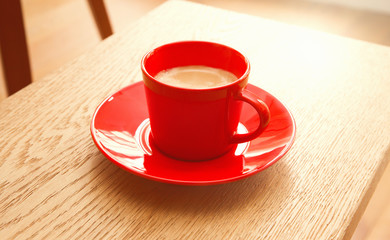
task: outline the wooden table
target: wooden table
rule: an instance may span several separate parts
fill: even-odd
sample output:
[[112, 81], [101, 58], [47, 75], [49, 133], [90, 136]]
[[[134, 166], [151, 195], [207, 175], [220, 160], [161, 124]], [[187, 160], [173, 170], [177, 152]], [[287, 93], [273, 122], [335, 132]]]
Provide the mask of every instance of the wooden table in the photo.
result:
[[[46, 79], [35, 83], [3, 101], [0, 105], [0, 233], [1, 239], [93, 239], [97, 238], [154, 239], [340, 239], [350, 237], [360, 218], [390, 157], [390, 48], [327, 34], [276, 22], [181, 1], [169, 1], [132, 25], [125, 31], [115, 35]], [[197, 187], [171, 185], [147, 180], [124, 171], [107, 160], [94, 145], [89, 132], [91, 117], [97, 105], [108, 95], [127, 85], [141, 80], [140, 59], [146, 51], [161, 44], [182, 39], [199, 39], [219, 42], [235, 47], [248, 56], [252, 64], [252, 73], [250, 82], [265, 89], [287, 105], [295, 117], [297, 125], [296, 141], [289, 153], [277, 163], [265, 171], [240, 181], [220, 185]]]

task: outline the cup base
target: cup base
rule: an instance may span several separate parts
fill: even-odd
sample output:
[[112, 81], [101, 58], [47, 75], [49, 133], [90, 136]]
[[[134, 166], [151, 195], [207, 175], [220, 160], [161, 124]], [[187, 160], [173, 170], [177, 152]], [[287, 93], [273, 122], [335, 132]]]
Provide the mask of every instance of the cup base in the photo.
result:
[[[139, 126], [136, 131], [135, 137], [138, 145], [142, 150], [152, 156], [153, 150], [151, 149], [158, 150], [162, 154], [171, 158], [181, 161], [196, 162], [213, 160], [214, 159], [222, 156], [226, 154], [235, 149], [235, 155], [239, 155], [245, 152], [245, 151], [249, 146], [249, 142], [242, 143], [238, 144], [231, 144], [226, 150], [221, 153], [213, 154], [209, 154], [205, 157], [197, 158], [190, 156], [179, 156], [175, 153], [171, 154], [165, 151], [158, 147], [158, 146], [153, 139], [153, 136], [151, 132], [150, 123], [149, 119], [145, 119]], [[249, 132], [243, 124], [239, 123], [237, 130], [238, 133], [242, 134]]]
[[226, 154], [232, 150], [233, 148], [237, 147], [237, 144], [232, 144], [228, 149], [221, 153], [219, 153], [215, 155], [207, 155], [206, 157], [202, 157], [198, 158], [196, 157], [194, 158], [190, 156], [176, 156], [175, 153], [171, 154], [167, 152], [166, 152], [159, 147], [158, 146], [153, 139], [153, 137], [151, 134], [150, 140], [150, 144], [156, 149], [166, 156], [179, 161], [198, 162], [205, 161], [209, 161], [222, 156]]

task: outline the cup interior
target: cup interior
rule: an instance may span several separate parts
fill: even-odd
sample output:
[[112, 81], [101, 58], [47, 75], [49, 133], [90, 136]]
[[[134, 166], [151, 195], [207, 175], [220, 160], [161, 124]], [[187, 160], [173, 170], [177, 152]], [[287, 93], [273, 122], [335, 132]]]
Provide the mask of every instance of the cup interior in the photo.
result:
[[142, 70], [152, 78], [161, 71], [176, 67], [194, 65], [201, 65], [210, 67], [223, 69], [232, 73], [239, 79], [248, 74], [249, 70], [249, 63], [245, 56], [236, 50], [227, 46], [218, 43], [198, 41], [187, 41], [183, 42], [176, 42], [164, 45], [157, 48], [145, 55], [142, 61]]

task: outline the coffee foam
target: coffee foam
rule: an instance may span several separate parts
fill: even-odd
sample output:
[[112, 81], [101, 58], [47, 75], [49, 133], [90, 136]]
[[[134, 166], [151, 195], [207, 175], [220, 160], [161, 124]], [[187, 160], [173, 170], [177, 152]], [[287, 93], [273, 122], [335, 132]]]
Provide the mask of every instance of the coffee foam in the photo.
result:
[[233, 74], [229, 72], [222, 69], [198, 65], [187, 66], [177, 67], [161, 71], [155, 77], [155, 79], [165, 84], [177, 87], [193, 89], [201, 89], [217, 87], [229, 84], [237, 80], [237, 77]]

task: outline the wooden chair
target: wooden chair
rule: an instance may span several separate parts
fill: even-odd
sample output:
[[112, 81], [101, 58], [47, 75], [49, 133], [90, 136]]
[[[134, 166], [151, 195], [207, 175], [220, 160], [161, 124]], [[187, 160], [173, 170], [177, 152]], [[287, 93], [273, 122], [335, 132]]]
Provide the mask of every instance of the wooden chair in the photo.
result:
[[[32, 82], [32, 78], [30, 66], [27, 46], [21, 6], [21, 0], [0, 0], [0, 47], [2, 59], [4, 76], [8, 94], [8, 96], [18, 91]], [[104, 39], [112, 34], [112, 30], [103, 0], [88, 0], [88, 3], [99, 31], [101, 38]]]

